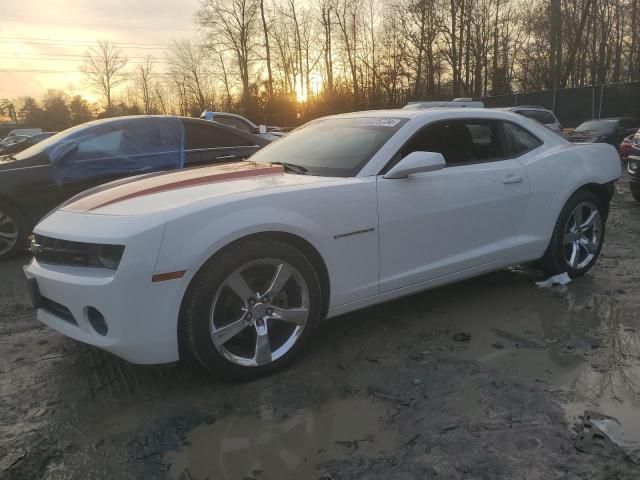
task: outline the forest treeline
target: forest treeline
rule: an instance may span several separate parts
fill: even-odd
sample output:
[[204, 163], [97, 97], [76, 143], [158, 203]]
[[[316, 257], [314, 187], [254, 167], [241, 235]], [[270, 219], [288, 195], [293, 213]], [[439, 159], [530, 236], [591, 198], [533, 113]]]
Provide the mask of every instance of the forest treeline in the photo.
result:
[[289, 122], [323, 114], [357, 109], [402, 105], [411, 99], [441, 99], [461, 96], [476, 97], [636, 80], [640, 77], [638, 12], [639, 0], [202, 0], [194, 17], [194, 36], [197, 40], [174, 40], [162, 57], [148, 56], [145, 61], [133, 64], [116, 44], [102, 41], [88, 51], [81, 69], [88, 85], [101, 99], [99, 105], [88, 105], [81, 97], [67, 97], [64, 92], [50, 91], [40, 103], [30, 97], [0, 103], [0, 108], [24, 121], [40, 118], [53, 108], [69, 125], [89, 117], [142, 113], [196, 115], [206, 109], [233, 111], [255, 118]]

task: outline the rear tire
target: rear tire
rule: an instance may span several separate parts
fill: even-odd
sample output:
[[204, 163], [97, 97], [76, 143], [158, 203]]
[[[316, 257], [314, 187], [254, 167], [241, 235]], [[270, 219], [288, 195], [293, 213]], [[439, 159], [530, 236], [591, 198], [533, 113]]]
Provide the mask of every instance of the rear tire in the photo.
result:
[[540, 263], [541, 269], [550, 275], [560, 274], [565, 272], [572, 278], [584, 275], [594, 264], [598, 258], [604, 241], [607, 210], [598, 196], [588, 190], [582, 190], [575, 193], [567, 202], [563, 208], [557, 220], [550, 243]]
[[14, 257], [25, 249], [28, 233], [25, 219], [21, 212], [12, 206], [0, 201], [0, 262]]
[[322, 308], [321, 286], [316, 272], [311, 262], [297, 249], [283, 242], [249, 240], [225, 249], [210, 259], [197, 274], [186, 294], [180, 320], [181, 339], [188, 352], [204, 367], [220, 376], [235, 380], [249, 380], [267, 375], [285, 366], [307, 345], [318, 323]]

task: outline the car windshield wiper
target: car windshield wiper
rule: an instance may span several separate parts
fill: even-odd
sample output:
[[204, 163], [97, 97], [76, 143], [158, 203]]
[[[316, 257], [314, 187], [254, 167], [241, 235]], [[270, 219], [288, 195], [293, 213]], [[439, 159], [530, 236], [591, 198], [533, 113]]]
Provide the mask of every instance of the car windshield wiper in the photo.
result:
[[286, 171], [301, 175], [304, 175], [308, 173], [308, 169], [306, 167], [294, 164], [283, 162], [270, 162], [274, 165], [282, 165]]

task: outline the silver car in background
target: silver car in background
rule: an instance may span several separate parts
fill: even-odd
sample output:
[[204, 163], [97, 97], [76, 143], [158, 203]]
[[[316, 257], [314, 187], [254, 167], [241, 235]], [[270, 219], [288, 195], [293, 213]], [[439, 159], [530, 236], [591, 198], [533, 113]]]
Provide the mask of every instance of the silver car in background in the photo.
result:
[[536, 106], [519, 106], [506, 108], [504, 110], [513, 112], [535, 120], [541, 123], [551, 130], [563, 136], [565, 136], [563, 132], [563, 128], [560, 122], [553, 112], [544, 108]]

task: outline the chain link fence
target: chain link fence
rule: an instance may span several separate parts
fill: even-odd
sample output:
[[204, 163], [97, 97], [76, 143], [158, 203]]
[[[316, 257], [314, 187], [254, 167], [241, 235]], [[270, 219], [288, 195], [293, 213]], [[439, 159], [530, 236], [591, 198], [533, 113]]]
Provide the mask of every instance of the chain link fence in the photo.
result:
[[587, 120], [601, 118], [624, 116], [640, 117], [640, 82], [629, 82], [612, 84], [560, 89], [547, 91], [494, 96], [482, 98], [486, 107], [508, 107], [530, 105], [543, 107], [553, 111], [564, 127], [572, 128]]

